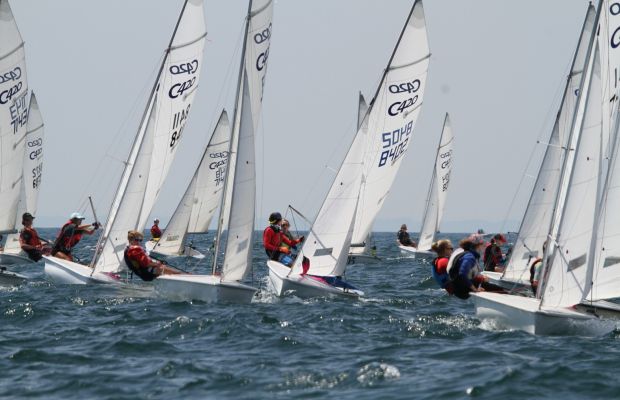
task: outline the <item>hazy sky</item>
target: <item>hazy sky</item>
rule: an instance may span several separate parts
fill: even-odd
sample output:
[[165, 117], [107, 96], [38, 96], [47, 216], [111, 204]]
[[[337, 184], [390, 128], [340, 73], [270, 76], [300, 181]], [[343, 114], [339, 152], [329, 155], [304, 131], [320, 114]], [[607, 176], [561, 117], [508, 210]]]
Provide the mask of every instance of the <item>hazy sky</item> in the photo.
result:
[[[535, 140], [548, 137], [588, 3], [584, 0], [424, 0], [432, 56], [423, 108], [413, 139], [391, 193], [375, 224], [375, 230], [395, 231], [403, 221], [415, 232], [420, 224], [444, 112], [450, 111], [455, 139], [454, 166], [443, 231], [467, 231], [482, 227], [491, 230], [517, 228], [535, 178], [527, 177], [510, 213], [509, 209], [524, 171], [535, 175], [542, 150]], [[85, 199], [92, 194], [101, 220], [106, 215], [158, 67], [182, 5], [182, 0], [109, 0], [102, 2], [79, 0], [11, 0], [11, 4], [26, 46], [29, 87], [36, 92], [46, 125], [44, 173], [37, 226], [59, 226], [73, 210], [86, 211]], [[257, 141], [258, 217], [261, 226], [272, 210], [284, 210], [290, 203], [312, 218], [316, 214], [354, 133], [359, 89], [370, 101], [414, 0], [277, 0], [262, 119]], [[153, 215], [166, 222], [186, 188], [223, 106], [232, 112], [244, 16], [248, 7], [246, 0], [206, 0], [207, 40], [200, 86], [176, 159]]]

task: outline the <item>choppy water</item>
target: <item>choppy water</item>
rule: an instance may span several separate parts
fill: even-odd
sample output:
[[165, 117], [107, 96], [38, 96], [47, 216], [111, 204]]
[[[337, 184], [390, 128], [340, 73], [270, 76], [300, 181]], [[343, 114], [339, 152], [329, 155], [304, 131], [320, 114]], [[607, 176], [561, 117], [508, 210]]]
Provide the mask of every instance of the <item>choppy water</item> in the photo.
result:
[[[382, 263], [349, 267], [346, 278], [367, 293], [363, 300], [277, 298], [265, 291], [266, 272], [264, 252], [257, 245], [254, 258], [253, 282], [263, 289], [251, 305], [209, 305], [202, 303], [173, 303], [156, 297], [148, 291], [120, 291], [104, 286], [52, 286], [45, 281], [41, 265], [15, 268], [35, 279], [21, 288], [0, 288], [0, 398], [126, 399], [229, 398], [237, 399], [282, 398], [405, 399], [500, 398], [504, 399], [543, 398], [620, 398], [620, 330], [596, 339], [571, 336], [539, 337], [520, 332], [497, 331], [475, 319], [472, 303], [449, 297], [434, 286], [427, 263], [401, 256], [394, 244], [394, 234], [376, 234], [375, 239]], [[207, 248], [211, 234], [195, 239], [199, 248]], [[89, 237], [80, 244], [84, 256], [93, 242]], [[187, 267], [198, 271], [201, 264], [192, 262]]]

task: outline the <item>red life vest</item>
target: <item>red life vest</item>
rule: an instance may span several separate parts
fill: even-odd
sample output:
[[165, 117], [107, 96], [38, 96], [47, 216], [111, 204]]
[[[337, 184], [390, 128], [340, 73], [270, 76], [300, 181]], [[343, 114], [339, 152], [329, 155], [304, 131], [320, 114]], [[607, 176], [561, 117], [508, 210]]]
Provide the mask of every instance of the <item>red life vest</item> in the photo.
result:
[[31, 246], [36, 247], [41, 245], [41, 242], [35, 229], [31, 227], [24, 227], [21, 232], [20, 236], [24, 243]]
[[[77, 230], [78, 226], [69, 220], [68, 222], [64, 224], [62, 228], [56, 241], [56, 243], [60, 243], [63, 248], [67, 250], [71, 250], [82, 238], [82, 233]], [[73, 230], [73, 234], [69, 234], [64, 230], [70, 225], [74, 225], [77, 227]]]

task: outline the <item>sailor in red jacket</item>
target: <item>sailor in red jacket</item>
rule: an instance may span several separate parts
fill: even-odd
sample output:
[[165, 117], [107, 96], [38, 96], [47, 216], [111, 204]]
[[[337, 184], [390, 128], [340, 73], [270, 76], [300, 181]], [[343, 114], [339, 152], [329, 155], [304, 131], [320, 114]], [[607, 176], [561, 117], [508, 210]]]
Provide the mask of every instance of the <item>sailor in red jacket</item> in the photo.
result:
[[270, 215], [269, 220], [270, 225], [263, 231], [263, 244], [268, 257], [272, 260], [276, 261], [280, 261], [281, 256], [291, 253], [290, 252], [289, 248], [279, 245], [283, 242], [292, 247], [300, 243], [304, 240], [304, 236], [294, 240], [290, 240], [289, 238], [282, 234], [281, 229], [282, 217], [279, 212], [275, 212]]
[[160, 262], [152, 259], [147, 255], [145, 250], [142, 248], [141, 243], [143, 239], [143, 233], [134, 230], [128, 232], [128, 239], [129, 245], [124, 252], [124, 259], [126, 264], [129, 269], [145, 281], [151, 281], [163, 274], [178, 274], [182, 272], [167, 266]]
[[152, 238], [154, 241], [158, 241], [161, 237], [162, 236], [162, 232], [158, 225], [160, 221], [158, 220], [160, 219], [156, 219], [154, 220], [154, 224], [151, 228], [150, 231]]
[[70, 261], [73, 261], [72, 250], [82, 238], [84, 234], [91, 235], [99, 228], [100, 224], [97, 221], [89, 225], [83, 225], [80, 223], [86, 218], [77, 212], [75, 212], [70, 215], [68, 222], [63, 225], [52, 247], [51, 255], [55, 257]]

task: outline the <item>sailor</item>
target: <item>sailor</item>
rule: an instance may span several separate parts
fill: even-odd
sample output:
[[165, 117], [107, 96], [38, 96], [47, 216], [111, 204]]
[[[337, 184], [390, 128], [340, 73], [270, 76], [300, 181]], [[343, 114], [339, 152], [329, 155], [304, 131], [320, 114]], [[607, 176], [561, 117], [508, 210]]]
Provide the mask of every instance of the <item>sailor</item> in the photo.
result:
[[33, 220], [34, 218], [31, 213], [26, 212], [22, 216], [22, 224], [24, 227], [20, 232], [19, 240], [21, 249], [27, 254], [30, 259], [36, 262], [42, 259], [42, 255], [49, 255], [51, 251], [50, 247], [43, 244], [37, 232], [33, 227]]
[[128, 240], [129, 244], [124, 251], [124, 261], [129, 269], [143, 280], [146, 281], [151, 281], [163, 274], [180, 274], [181, 272], [165, 265], [162, 262], [151, 259], [141, 245], [144, 235], [140, 232], [133, 230], [128, 232]]
[[482, 236], [478, 234], [473, 234], [468, 237], [461, 240], [459, 244], [460, 248], [451, 255], [448, 265], [448, 273], [454, 289], [454, 295], [462, 299], [466, 299], [470, 297], [469, 293], [474, 292], [490, 291], [506, 293], [501, 287], [489, 283], [488, 278], [480, 273], [478, 266], [478, 262], [480, 258], [480, 253], [484, 247], [485, 243]]
[[154, 221], [154, 225], [152, 226], [150, 230], [151, 236], [153, 241], [157, 241], [161, 238], [162, 234], [162, 232], [158, 225], [160, 221], [156, 218]]
[[[542, 271], [543, 257], [536, 257], [530, 265], [530, 281], [532, 292], [536, 296]], [[543, 256], [546, 250], [547, 242], [545, 241], [542, 248]]]
[[407, 227], [406, 224], [402, 224], [399, 231], [397, 233], [397, 243], [402, 246], [413, 247], [417, 247], [416, 243], [410, 239], [410, 237], [407, 231]]
[[504, 235], [500, 234], [496, 234], [490, 241], [486, 247], [484, 251], [483, 261], [484, 263], [484, 270], [494, 272], [503, 272], [504, 268], [500, 265], [505, 260], [500, 246], [506, 243], [507, 241]]
[[72, 250], [82, 238], [83, 234], [91, 235], [98, 229], [100, 225], [97, 221], [89, 225], [81, 225], [82, 221], [86, 218], [77, 212], [75, 212], [70, 215], [68, 222], [63, 225], [52, 247], [51, 255], [58, 258], [64, 259], [69, 261], [73, 261]]
[[431, 248], [437, 255], [432, 264], [432, 275], [441, 288], [445, 289], [449, 294], [453, 294], [453, 288], [447, 270], [449, 260], [453, 250], [453, 246], [450, 240], [446, 239], [442, 239], [432, 244]]
[[[304, 240], [304, 236], [293, 240], [282, 234], [282, 215], [278, 212], [272, 212], [269, 217], [269, 226], [263, 231], [263, 243], [266, 253], [270, 260], [279, 261], [288, 266], [292, 265], [293, 259], [290, 257], [284, 259], [286, 255], [290, 254], [290, 248], [300, 243]], [[284, 242], [287, 246], [280, 245]]]

